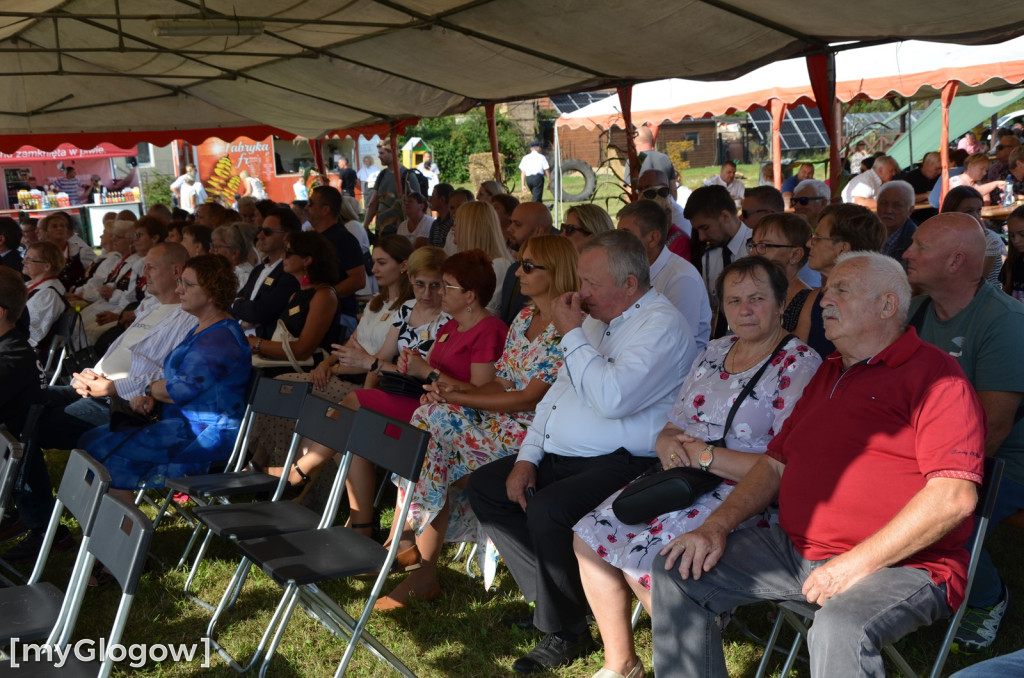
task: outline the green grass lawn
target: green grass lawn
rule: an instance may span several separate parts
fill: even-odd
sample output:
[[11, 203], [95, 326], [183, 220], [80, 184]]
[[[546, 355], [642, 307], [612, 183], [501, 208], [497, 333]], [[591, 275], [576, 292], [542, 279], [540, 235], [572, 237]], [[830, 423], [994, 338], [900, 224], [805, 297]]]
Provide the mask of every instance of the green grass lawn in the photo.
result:
[[[439, 600], [388, 613], [373, 613], [370, 630], [420, 677], [511, 677], [510, 663], [533, 647], [540, 635], [506, 628], [501, 620], [526, 613], [527, 608], [506, 568], [500, 567], [494, 590], [485, 592], [480, 580], [466, 576], [463, 564], [451, 562], [454, 546], [440, 575], [444, 593]], [[173, 568], [189, 534], [184, 522], [172, 518], [158, 528], [151, 550], [150, 570], [142, 578], [123, 643], [198, 644], [211, 615], [181, 594], [186, 571]], [[343, 644], [302, 612], [296, 611], [270, 670], [269, 676], [315, 678], [332, 676], [343, 653]], [[250, 657], [280, 596], [280, 589], [260, 571], [251, 577], [235, 609], [224, 615], [217, 639], [236, 656]], [[193, 588], [206, 601], [216, 602], [238, 562], [227, 542], [215, 540]], [[119, 594], [115, 584], [88, 591], [75, 637], [98, 639], [108, 632]], [[226, 677], [237, 675], [215, 654], [208, 669], [201, 667], [199, 661], [150, 665], [135, 669], [122, 666], [114, 674], [149, 678]], [[1002, 564], [1009, 586], [1016, 592], [1024, 591], [1024, 569], [1019, 564], [1021, 533], [1015, 528], [1003, 527], [996, 530], [992, 552], [997, 564]], [[763, 649], [731, 625], [726, 631], [726, 651], [731, 676], [753, 676]], [[899, 646], [914, 666], [926, 666], [941, 638], [941, 629], [932, 628], [917, 632]], [[1024, 632], [1024, 612], [1016, 606], [988, 657], [1019, 649]], [[372, 582], [331, 583], [324, 587], [354, 615], [358, 615], [360, 597], [368, 592]], [[349, 668], [348, 676], [394, 676], [394, 672], [361, 647]], [[565, 678], [590, 676], [602, 666], [601, 651], [549, 675]], [[768, 633], [770, 606], [760, 605], [742, 609], [740, 619], [759, 635]], [[53, 558], [44, 578], [63, 588], [75, 554], [71, 551]], [[636, 634], [638, 652], [647, 667], [651, 667], [652, 643], [649, 619], [644, 615]], [[58, 479], [67, 453], [49, 453], [51, 475]], [[953, 655], [947, 665], [946, 676], [970, 662]], [[809, 675], [804, 664], [793, 675]]]

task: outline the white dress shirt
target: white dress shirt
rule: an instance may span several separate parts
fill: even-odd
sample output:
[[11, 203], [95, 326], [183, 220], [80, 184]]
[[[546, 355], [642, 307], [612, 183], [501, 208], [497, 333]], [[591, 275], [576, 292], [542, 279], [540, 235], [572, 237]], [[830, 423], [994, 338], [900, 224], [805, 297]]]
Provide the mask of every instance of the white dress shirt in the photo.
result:
[[743, 184], [740, 180], [735, 178], [727, 184], [721, 177], [721, 175], [717, 175], [705, 181], [704, 185], [707, 186], [717, 185], [726, 188], [730, 195], [735, 200], [742, 200], [745, 193], [745, 188]]
[[518, 454], [517, 461], [527, 461], [536, 465], [547, 453], [575, 457], [593, 457], [607, 455], [622, 446], [637, 456], [654, 456], [654, 442], [665, 423], [677, 393], [698, 351], [690, 330], [681, 314], [663, 295], [652, 289], [608, 325], [588, 315], [581, 327], [568, 332], [561, 341], [565, 362], [553, 384], [536, 408], [536, 414]]
[[661, 252], [652, 265], [650, 273], [652, 286], [663, 295], [679, 310], [686, 320], [699, 350], [707, 344], [711, 330], [711, 308], [707, 290], [699, 271], [689, 262], [670, 251], [667, 247], [663, 247]]
[[[722, 248], [716, 247], [705, 252], [703, 256], [703, 275], [709, 297], [710, 305], [713, 310], [719, 308], [719, 301], [715, 292], [715, 284], [723, 268]], [[732, 262], [748, 255], [745, 242], [752, 237], [752, 229], [741, 222], [736, 233], [725, 246], [730, 250]]]
[[99, 289], [104, 285], [107, 278], [120, 262], [122, 255], [118, 252], [111, 252], [103, 256], [103, 260], [99, 263], [92, 276], [83, 284], [74, 290], [80, 296], [85, 300], [91, 303], [101, 299]]
[[875, 200], [879, 189], [882, 185], [882, 179], [872, 168], [856, 176], [847, 184], [842, 193], [842, 198], [844, 203], [854, 203], [856, 197]]

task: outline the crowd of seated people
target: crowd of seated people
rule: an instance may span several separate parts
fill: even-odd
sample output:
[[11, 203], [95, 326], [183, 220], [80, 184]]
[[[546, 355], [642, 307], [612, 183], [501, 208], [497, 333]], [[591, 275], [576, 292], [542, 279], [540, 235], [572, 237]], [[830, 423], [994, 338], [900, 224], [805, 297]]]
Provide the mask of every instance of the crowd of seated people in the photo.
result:
[[[390, 525], [406, 577], [378, 600], [376, 610], [392, 610], [442, 595], [439, 561], [446, 541], [491, 543], [534, 611], [512, 623], [544, 634], [511, 668], [528, 674], [563, 667], [595, 649], [587, 617], [595, 618], [605, 651], [599, 678], [642, 677], [650, 660], [660, 676], [693, 675], [699, 665], [722, 676], [718, 615], [759, 597], [803, 599], [823, 605], [810, 644], [813, 672], [827, 655], [833, 675], [875, 670], [879, 646], [945, 614], [963, 600], [963, 547], [985, 451], [1016, 461], [1019, 419], [1004, 416], [1024, 395], [989, 374], [992, 357], [981, 350], [947, 355], [945, 322], [971, 308], [955, 305], [929, 252], [940, 251], [966, 282], [996, 276], [984, 295], [1023, 299], [1024, 215], [1010, 215], [1010, 258], [986, 253], [973, 174], [948, 196], [941, 215], [905, 231], [903, 210], [890, 211], [886, 196], [905, 193], [899, 181], [872, 193], [878, 212], [858, 204], [830, 204], [830, 188], [806, 170], [787, 184], [792, 211], [749, 205], [729, 163], [682, 207], [663, 169], [641, 172], [638, 198], [614, 217], [595, 204], [573, 205], [557, 230], [547, 205], [516, 200], [496, 181], [483, 182], [475, 192], [437, 183], [429, 197], [406, 192], [396, 234], [379, 237], [361, 224], [357, 208], [331, 186], [316, 187], [302, 206], [243, 196], [236, 211], [207, 202], [185, 216], [157, 208], [139, 219], [112, 214], [97, 257], [74, 232], [74, 219], [56, 212], [40, 224], [41, 241], [25, 244], [22, 279], [0, 266], [0, 406], [7, 426], [17, 432], [28, 401], [45, 404], [38, 440], [26, 452], [25, 482], [16, 492], [17, 517], [0, 528], [0, 539], [29, 534], [2, 556], [23, 561], [37, 553], [53, 499], [43, 450], [83, 447], [110, 469], [118, 493], [163, 486], [169, 477], [205, 472], [233, 449], [254, 365], [286, 381], [311, 381], [316, 392], [350, 409], [369, 408], [431, 432], [429, 446], [406, 525]], [[717, 475], [722, 483], [684, 508], [666, 507], [639, 525], [617, 517], [615, 499], [637, 476], [684, 467]], [[81, 308], [88, 340], [103, 356], [64, 387], [42, 388], [27, 355], [44, 348], [57, 318], [67, 308]], [[291, 468], [279, 466], [294, 423], [261, 416], [255, 463], [301, 492], [338, 450], [304, 441]], [[370, 463], [355, 459], [348, 470], [346, 525], [368, 536], [382, 537], [373, 501], [379, 476]], [[1006, 613], [1009, 596], [992, 567], [985, 596], [969, 601], [974, 618], [964, 648], [985, 647], [975, 632]], [[629, 622], [634, 595], [654, 618], [654, 658], [639, 657]], [[887, 625], [844, 601], [884, 588]], [[836, 502], [829, 527], [808, 520], [812, 501], [800, 491], [814, 480], [814, 496]], [[853, 521], [859, 482], [878, 482], [887, 495]], [[765, 582], [752, 555], [770, 551], [781, 563], [778, 578]], [[1011, 468], [1006, 511], [1022, 510], [1019, 470]], [[1002, 314], [1000, 333], [1024, 331], [1023, 309]], [[1003, 372], [1024, 377], [1024, 360], [1001, 352]], [[848, 628], [870, 630], [872, 641], [851, 651]], [[942, 388], [918, 389], [921, 374], [943, 376]], [[910, 283], [933, 302], [910, 306]], [[818, 288], [803, 281], [806, 266], [822, 276]], [[63, 528], [55, 543], [67, 548], [72, 536]], [[897, 408], [874, 404], [884, 394]]]

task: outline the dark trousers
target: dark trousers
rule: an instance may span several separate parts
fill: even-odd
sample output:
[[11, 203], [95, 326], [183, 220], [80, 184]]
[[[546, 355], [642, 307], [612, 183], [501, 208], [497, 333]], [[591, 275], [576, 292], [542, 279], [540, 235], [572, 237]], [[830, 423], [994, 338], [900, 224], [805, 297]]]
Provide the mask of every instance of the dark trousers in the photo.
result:
[[584, 624], [588, 609], [573, 548], [573, 526], [588, 512], [597, 506], [611, 494], [648, 469], [657, 460], [647, 457], [635, 457], [623, 451], [597, 457], [571, 457], [548, 454], [541, 461], [537, 470], [536, 495], [530, 499], [525, 514], [518, 504], [508, 500], [505, 487], [506, 480], [516, 461], [516, 456], [508, 456], [486, 465], [470, 475], [468, 494], [472, 506], [485, 531], [495, 544], [527, 600], [535, 603], [534, 624], [542, 631], [552, 633]]
[[526, 177], [526, 184], [531, 192], [531, 200], [534, 202], [542, 202], [542, 197], [545, 181], [545, 174], [535, 174]]
[[73, 449], [82, 434], [98, 426], [108, 424], [110, 420], [109, 407], [105, 399], [81, 398], [70, 385], [45, 388], [42, 395], [46, 406], [30, 445], [25, 452], [20, 483], [14, 494], [14, 499], [22, 519], [29, 529], [45, 529], [54, 505], [53, 490], [42, 449]]

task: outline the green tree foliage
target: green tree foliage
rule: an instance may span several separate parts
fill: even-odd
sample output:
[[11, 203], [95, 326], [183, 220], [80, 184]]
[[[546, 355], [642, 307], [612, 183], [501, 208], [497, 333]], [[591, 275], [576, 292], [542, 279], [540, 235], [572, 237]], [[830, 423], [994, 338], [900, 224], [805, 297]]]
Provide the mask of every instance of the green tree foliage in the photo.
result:
[[[423, 120], [417, 126], [406, 129], [406, 137], [420, 136], [433, 150], [434, 160], [440, 168], [442, 181], [455, 184], [469, 182], [468, 160], [469, 154], [491, 152], [484, 109], [476, 108], [466, 114]], [[519, 161], [526, 151], [524, 140], [515, 124], [501, 113], [496, 113], [496, 122], [499, 151], [503, 158], [503, 169], [505, 177], [516, 176]]]

